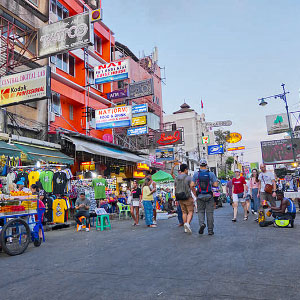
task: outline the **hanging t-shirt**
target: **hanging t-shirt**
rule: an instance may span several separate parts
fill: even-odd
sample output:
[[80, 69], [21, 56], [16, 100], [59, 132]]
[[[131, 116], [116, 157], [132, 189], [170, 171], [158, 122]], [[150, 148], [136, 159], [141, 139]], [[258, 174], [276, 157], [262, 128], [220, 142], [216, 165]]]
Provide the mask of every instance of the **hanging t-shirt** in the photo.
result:
[[105, 199], [106, 197], [105, 188], [107, 185], [107, 181], [103, 178], [95, 178], [94, 180], [93, 178], [92, 185], [93, 186], [95, 193], [95, 199]]
[[44, 197], [43, 202], [45, 206], [44, 221], [47, 222], [52, 222], [53, 218], [53, 211], [52, 206], [53, 208], [53, 199], [49, 197], [50, 198], [45, 198]]
[[65, 199], [55, 199], [53, 202], [53, 222], [56, 223], [64, 223], [65, 221], [65, 212], [67, 209], [67, 207]]
[[56, 172], [53, 177], [53, 193], [57, 195], [58, 194], [62, 195], [65, 193], [65, 189], [67, 184], [67, 177], [65, 173], [63, 172]]
[[9, 172], [6, 177], [7, 186], [8, 186], [14, 183], [14, 182], [16, 178], [16, 174], [13, 172]]
[[27, 173], [23, 171], [23, 172], [18, 173], [17, 177], [15, 181], [16, 184], [19, 181], [23, 181], [25, 186], [28, 187], [29, 180], [28, 179], [28, 175]]
[[40, 177], [39, 179], [42, 185], [44, 190], [48, 193], [51, 193], [52, 191], [52, 187], [53, 175], [54, 175], [52, 171], [44, 171], [40, 173]]
[[30, 188], [32, 184], [36, 184], [37, 181], [39, 181], [40, 173], [37, 171], [33, 171], [29, 173], [28, 178], [29, 182], [29, 186]]

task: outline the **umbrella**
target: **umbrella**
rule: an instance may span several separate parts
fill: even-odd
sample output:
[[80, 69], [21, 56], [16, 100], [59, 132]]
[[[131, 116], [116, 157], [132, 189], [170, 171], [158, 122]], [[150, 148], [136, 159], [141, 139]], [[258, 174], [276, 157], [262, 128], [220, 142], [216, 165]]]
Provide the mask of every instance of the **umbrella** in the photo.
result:
[[[168, 173], [161, 170], [157, 172], [153, 175], [152, 176], [152, 180], [156, 182], [163, 182], [174, 181], [173, 177]], [[139, 183], [144, 183], [144, 179], [142, 180], [140, 180]]]

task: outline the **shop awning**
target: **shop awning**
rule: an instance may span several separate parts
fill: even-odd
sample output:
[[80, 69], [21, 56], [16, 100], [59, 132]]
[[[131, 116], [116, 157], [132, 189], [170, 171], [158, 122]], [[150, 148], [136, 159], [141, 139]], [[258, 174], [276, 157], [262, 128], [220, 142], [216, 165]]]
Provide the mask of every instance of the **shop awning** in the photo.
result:
[[18, 148], [11, 144], [9, 144], [3, 141], [0, 141], [0, 156], [5, 155], [5, 156], [14, 157], [21, 157], [21, 152]]
[[91, 153], [97, 155], [109, 157], [114, 158], [119, 160], [123, 160], [132, 162], [136, 162], [149, 163], [147, 159], [132, 153], [114, 148], [94, 143], [83, 140], [76, 138], [70, 137], [66, 137], [74, 144], [76, 148], [76, 151], [81, 151]]
[[38, 147], [21, 144], [14, 144], [17, 148], [26, 154], [29, 160], [31, 160], [49, 162], [67, 164], [72, 164], [74, 163], [74, 159], [54, 149], [43, 147]]

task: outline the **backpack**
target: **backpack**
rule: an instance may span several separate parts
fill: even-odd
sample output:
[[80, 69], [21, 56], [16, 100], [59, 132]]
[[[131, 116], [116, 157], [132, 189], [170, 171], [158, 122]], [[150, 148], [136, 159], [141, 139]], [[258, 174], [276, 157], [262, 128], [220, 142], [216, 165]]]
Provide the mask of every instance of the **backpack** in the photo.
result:
[[191, 192], [190, 187], [187, 180], [188, 175], [185, 176], [180, 178], [177, 177], [175, 181], [175, 194], [176, 200], [188, 200], [191, 196]]
[[198, 174], [198, 178], [197, 185], [198, 183], [197, 190], [197, 195], [202, 194], [211, 194], [212, 192], [212, 187], [211, 185], [209, 172], [208, 170], [204, 172], [199, 171]]

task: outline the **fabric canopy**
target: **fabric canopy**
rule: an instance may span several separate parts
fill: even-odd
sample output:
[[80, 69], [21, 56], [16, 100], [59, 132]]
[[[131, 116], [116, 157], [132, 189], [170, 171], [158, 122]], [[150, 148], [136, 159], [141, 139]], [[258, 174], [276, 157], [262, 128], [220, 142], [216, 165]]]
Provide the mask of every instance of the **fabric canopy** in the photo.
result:
[[106, 146], [90, 142], [76, 138], [66, 137], [74, 144], [76, 148], [76, 151], [81, 151], [91, 153], [97, 155], [104, 156], [126, 161], [137, 162], [148, 163], [147, 159], [129, 152]]
[[[156, 182], [165, 182], [174, 181], [173, 177], [168, 173], [165, 172], [161, 170], [160, 170], [153, 175], [152, 176], [152, 180]], [[139, 181], [139, 183], [143, 183], [144, 182], [144, 178], [143, 180]]]
[[55, 149], [49, 148], [36, 147], [31, 145], [15, 144], [16, 147], [26, 154], [29, 160], [34, 160], [39, 161], [60, 163], [67, 164], [72, 164], [74, 163], [74, 159], [60, 152]]
[[9, 144], [3, 141], [0, 141], [0, 153], [1, 157], [3, 155], [13, 157], [21, 157], [21, 152], [18, 148], [11, 144]]

